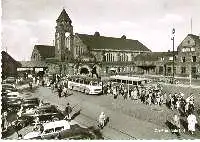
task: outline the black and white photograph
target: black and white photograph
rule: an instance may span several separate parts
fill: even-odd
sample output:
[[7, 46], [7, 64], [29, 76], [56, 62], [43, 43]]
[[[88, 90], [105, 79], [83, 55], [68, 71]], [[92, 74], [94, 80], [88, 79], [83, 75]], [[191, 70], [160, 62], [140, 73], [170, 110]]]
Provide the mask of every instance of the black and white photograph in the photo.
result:
[[1, 130], [1, 140], [196, 140], [200, 139], [200, 0], [1, 0], [1, 7]]

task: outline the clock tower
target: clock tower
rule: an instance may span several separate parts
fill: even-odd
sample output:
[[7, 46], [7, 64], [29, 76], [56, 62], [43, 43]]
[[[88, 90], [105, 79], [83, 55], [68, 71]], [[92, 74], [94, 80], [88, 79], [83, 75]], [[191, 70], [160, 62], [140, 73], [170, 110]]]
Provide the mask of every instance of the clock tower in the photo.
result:
[[73, 52], [72, 48], [73, 46], [73, 29], [72, 22], [65, 10], [64, 8], [56, 21], [57, 25], [56, 24], [55, 41], [55, 54], [56, 58], [60, 61], [70, 61], [74, 58], [73, 57], [71, 52]]

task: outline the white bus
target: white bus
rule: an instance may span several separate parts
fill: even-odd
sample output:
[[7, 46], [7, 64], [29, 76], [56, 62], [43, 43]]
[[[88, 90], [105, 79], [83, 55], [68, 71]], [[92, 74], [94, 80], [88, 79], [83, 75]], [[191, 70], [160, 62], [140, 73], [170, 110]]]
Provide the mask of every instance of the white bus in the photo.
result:
[[115, 75], [116, 76], [111, 76], [110, 79], [112, 82], [117, 83], [128, 85], [138, 86], [142, 86], [150, 82], [151, 80], [146, 78], [134, 77], [127, 76]]
[[72, 76], [68, 77], [68, 88], [74, 90], [82, 92], [88, 94], [101, 94], [102, 92], [102, 83], [100, 79], [91, 78], [86, 76]]

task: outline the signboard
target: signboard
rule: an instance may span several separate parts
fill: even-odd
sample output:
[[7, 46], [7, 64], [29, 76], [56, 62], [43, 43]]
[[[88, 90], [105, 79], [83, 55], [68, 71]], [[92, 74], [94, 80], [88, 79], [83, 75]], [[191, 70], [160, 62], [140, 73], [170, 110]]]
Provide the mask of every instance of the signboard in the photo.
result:
[[35, 70], [36, 72], [43, 71], [43, 68], [35, 68]]
[[17, 68], [17, 71], [26, 71], [31, 70], [32, 72], [33, 68]]

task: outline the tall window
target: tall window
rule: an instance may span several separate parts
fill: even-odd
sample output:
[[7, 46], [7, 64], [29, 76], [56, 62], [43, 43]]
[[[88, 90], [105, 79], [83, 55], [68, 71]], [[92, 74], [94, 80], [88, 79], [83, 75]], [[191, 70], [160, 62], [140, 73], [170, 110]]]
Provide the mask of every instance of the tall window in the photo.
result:
[[168, 74], [171, 74], [172, 73], [172, 69], [173, 68], [169, 67], [166, 69], [168, 70]]
[[187, 73], [186, 72], [186, 67], [181, 67], [181, 74]]
[[186, 62], [186, 58], [184, 57], [182, 57], [182, 62]]
[[159, 69], [159, 74], [162, 74], [163, 72], [163, 66], [160, 66]]
[[196, 56], [192, 56], [192, 62], [196, 62]]
[[191, 68], [192, 74], [196, 74], [197, 69], [195, 68], [197, 67], [193, 67]]

